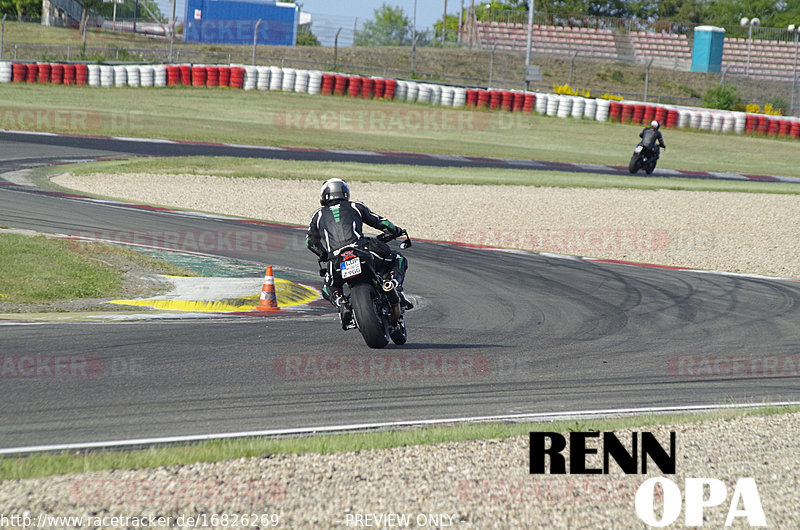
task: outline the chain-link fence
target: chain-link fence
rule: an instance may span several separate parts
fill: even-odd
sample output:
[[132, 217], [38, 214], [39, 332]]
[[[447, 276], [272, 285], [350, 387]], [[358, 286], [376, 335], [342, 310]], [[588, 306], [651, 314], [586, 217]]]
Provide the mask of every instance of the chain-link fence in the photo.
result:
[[[89, 27], [87, 45], [83, 46], [77, 31], [62, 32], [63, 42], [42, 44], [16, 42], [6, 23], [5, 41], [0, 49], [3, 59], [20, 61], [165, 62], [211, 64], [250, 64], [273, 65], [460, 84], [476, 87], [520, 88], [524, 86], [524, 43], [515, 49], [505, 49], [499, 46], [470, 48], [469, 41], [444, 47], [429, 40], [421, 41], [412, 60], [412, 46], [349, 46], [367, 19], [343, 16], [314, 16], [311, 28], [321, 43], [331, 40], [331, 46], [298, 46], [292, 47], [258, 46], [255, 51], [249, 46], [182, 43], [179, 32], [172, 48], [164, 35], [148, 35], [148, 39], [119, 38], [133, 29], [130, 19], [117, 18], [117, 32], [106, 28], [105, 23]], [[724, 74], [702, 74], [670, 69], [661, 63], [631, 62], [593, 57], [579, 50], [557, 53], [535, 45], [532, 61], [543, 72], [543, 81], [529, 85], [531, 89], [549, 92], [566, 84], [575, 89], [590, 90], [594, 97], [607, 93], [635, 100], [645, 99], [664, 104], [701, 105], [705, 92], [721, 83], [737, 85], [742, 102], [764, 105], [767, 101], [789, 113], [791, 102], [795, 103], [796, 113], [800, 97], [792, 98], [792, 79], [782, 80], [734, 75], [735, 71], [726, 70]], [[579, 24], [575, 27], [599, 30], [601, 19], [543, 17], [536, 22]], [[637, 27], [622, 19], [602, 19], [604, 27], [627, 28]], [[507, 16], [518, 33], [525, 34], [527, 22], [515, 22]], [[778, 36], [767, 28], [753, 28], [753, 34]], [[31, 24], [23, 29], [27, 37], [38, 28]], [[136, 29], [143, 31], [139, 18]], [[783, 42], [787, 48], [795, 43]]]

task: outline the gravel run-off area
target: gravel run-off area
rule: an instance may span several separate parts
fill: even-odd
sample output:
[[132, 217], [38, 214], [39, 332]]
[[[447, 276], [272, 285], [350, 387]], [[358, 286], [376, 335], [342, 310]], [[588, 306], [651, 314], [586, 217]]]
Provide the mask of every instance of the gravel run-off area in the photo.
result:
[[[0, 483], [0, 514], [100, 516], [160, 516], [178, 518], [213, 514], [278, 516], [260, 521], [260, 528], [275, 520], [284, 528], [448, 527], [461, 528], [644, 528], [634, 508], [635, 493], [647, 475], [625, 475], [612, 463], [609, 475], [529, 475], [528, 437], [322, 455], [267, 455], [257, 458], [138, 471], [115, 470]], [[799, 239], [794, 225], [800, 211], [797, 197], [761, 194], [436, 185], [355, 183], [352, 195], [419, 237], [679, 266], [800, 278]], [[800, 451], [800, 413], [709, 421], [705, 423], [647, 428], [667, 447], [670, 431], [676, 431], [677, 470], [670, 477], [684, 493], [686, 478], [719, 479], [725, 484], [726, 498], [719, 506], [704, 509], [705, 527], [723, 528], [738, 478], [754, 478], [768, 528], [797, 528], [800, 521], [798, 458]], [[54, 179], [58, 184], [80, 191], [145, 202], [157, 196], [159, 204], [305, 225], [317, 206], [319, 182], [258, 179], [224, 179], [208, 176], [105, 175], [77, 177], [66, 175]], [[587, 467], [602, 467], [600, 455], [588, 456]], [[738, 517], [732, 527], [748, 528], [748, 518]], [[685, 513], [682, 509], [674, 527], [683, 527]], [[629, 442], [629, 431], [619, 431], [616, 436]], [[657, 499], [655, 514], [661, 516], [661, 503]], [[656, 467], [648, 476], [661, 476]]]
[[[800, 414], [785, 414], [643, 429], [653, 433], [660, 444], [669, 450], [670, 431], [675, 431], [676, 474], [664, 475], [650, 462], [647, 475], [624, 475], [612, 460], [609, 475], [529, 475], [528, 437], [521, 437], [331, 454], [275, 455], [213, 463], [134, 471], [113, 470], [0, 483], [0, 514], [49, 514], [102, 517], [110, 516], [169, 517], [196, 517], [202, 514], [275, 514], [281, 528], [357, 528], [357, 515], [403, 514], [412, 518], [408, 527], [469, 528], [645, 528], [635, 511], [634, 498], [641, 484], [649, 477], [666, 476], [683, 492], [686, 478], [718, 479], [725, 485], [726, 499], [718, 506], [705, 509], [706, 528], [723, 528], [738, 479], [753, 477], [768, 528], [782, 529], [797, 528], [800, 518], [797, 494], [800, 488], [796, 457], [800, 452]], [[598, 454], [587, 457], [587, 467], [602, 468], [602, 457]], [[617, 437], [630, 447], [630, 430], [618, 430]], [[748, 528], [748, 518], [737, 517], [734, 528]], [[657, 497], [654, 516], [661, 517], [662, 503]], [[756, 508], [739, 500], [739, 510]], [[683, 527], [683, 511], [673, 527]], [[372, 527], [390, 527], [377, 521], [371, 518]], [[437, 526], [430, 524], [431, 516], [439, 518]]]
[[[800, 241], [795, 220], [800, 219], [800, 198], [790, 195], [654, 190], [551, 188], [524, 186], [434, 185], [407, 183], [358, 183], [352, 183], [352, 197], [407, 229], [412, 237], [495, 246], [704, 269], [800, 278]], [[156, 197], [161, 205], [306, 225], [317, 206], [321, 182], [247, 178], [224, 178], [211, 176], [126, 174], [77, 176], [66, 174], [53, 179], [57, 184], [80, 191], [148, 203]]]

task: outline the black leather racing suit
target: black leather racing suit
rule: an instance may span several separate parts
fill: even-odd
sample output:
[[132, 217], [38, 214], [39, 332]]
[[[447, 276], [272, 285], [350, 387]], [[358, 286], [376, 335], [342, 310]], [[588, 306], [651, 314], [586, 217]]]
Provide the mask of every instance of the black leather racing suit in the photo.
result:
[[640, 143], [651, 152], [655, 159], [659, 159], [660, 149], [658, 148], [665, 148], [665, 146], [661, 132], [651, 127], [647, 127], [639, 135], [642, 139]]
[[316, 211], [312, 217], [307, 233], [306, 241], [307, 247], [319, 257], [320, 261], [328, 261], [322, 291], [325, 298], [332, 302], [335, 294], [341, 294], [342, 285], [335, 282], [331, 260], [335, 252], [344, 247], [360, 241], [365, 243], [375, 258], [374, 263], [377, 270], [382, 273], [389, 272], [401, 287], [408, 265], [407, 260], [399, 253], [393, 250], [385, 243], [371, 237], [364, 237], [363, 224], [385, 232], [395, 233], [400, 230], [387, 219], [375, 214], [363, 203], [341, 199], [332, 200]]

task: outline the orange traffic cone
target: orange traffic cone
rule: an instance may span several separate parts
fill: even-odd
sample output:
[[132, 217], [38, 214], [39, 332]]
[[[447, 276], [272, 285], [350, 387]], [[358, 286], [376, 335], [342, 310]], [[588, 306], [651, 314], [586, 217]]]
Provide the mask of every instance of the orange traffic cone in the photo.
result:
[[277, 302], [272, 266], [267, 266], [265, 277], [259, 303], [256, 310], [261, 311], [279, 311], [280, 309]]

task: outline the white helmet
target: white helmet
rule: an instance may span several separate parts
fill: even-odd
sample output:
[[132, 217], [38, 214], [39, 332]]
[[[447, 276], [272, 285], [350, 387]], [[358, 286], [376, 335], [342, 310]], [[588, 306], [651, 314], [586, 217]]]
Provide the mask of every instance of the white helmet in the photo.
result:
[[339, 199], [349, 199], [350, 195], [350, 190], [348, 185], [344, 180], [337, 178], [332, 178], [325, 181], [322, 186], [320, 193], [320, 204], [324, 206], [329, 201]]
[[656, 120], [654, 120], [650, 122], [650, 127], [656, 130], [658, 130], [660, 126], [660, 123]]

